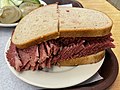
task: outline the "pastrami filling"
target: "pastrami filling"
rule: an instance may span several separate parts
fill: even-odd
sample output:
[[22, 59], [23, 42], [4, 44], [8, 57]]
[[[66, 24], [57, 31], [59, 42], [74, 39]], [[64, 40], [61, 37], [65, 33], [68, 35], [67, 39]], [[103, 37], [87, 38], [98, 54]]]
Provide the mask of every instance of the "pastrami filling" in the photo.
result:
[[44, 68], [51, 68], [52, 66], [52, 64], [56, 64], [59, 61], [75, 58], [86, 56], [93, 54], [95, 54], [99, 52], [109, 48], [113, 48], [115, 47], [113, 43], [112, 44], [113, 40], [111, 37], [111, 34], [101, 37], [78, 37], [72, 38], [74, 37], [62, 37], [55, 39], [49, 40], [45, 42], [43, 42], [38, 45], [32, 46], [28, 48], [24, 49], [20, 49], [16, 48], [14, 44], [11, 41], [10, 47], [6, 54], [7, 54], [7, 57], [10, 64], [12, 66], [18, 71], [29, 70], [38, 70]]

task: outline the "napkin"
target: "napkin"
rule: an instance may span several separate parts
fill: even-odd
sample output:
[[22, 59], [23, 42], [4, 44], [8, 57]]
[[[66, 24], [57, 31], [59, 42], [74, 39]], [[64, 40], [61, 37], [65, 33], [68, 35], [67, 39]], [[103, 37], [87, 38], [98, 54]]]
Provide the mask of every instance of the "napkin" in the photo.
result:
[[92, 83], [103, 79], [103, 76], [102, 78], [98, 72], [97, 73], [87, 80], [80, 84], [78, 85], [84, 85]]

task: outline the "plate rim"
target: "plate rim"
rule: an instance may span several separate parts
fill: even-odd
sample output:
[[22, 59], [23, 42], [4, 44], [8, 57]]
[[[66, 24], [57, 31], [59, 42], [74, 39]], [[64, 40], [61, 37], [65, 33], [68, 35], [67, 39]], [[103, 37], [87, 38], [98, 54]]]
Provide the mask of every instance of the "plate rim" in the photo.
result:
[[17, 26], [18, 23], [8, 24], [6, 24], [0, 23], [0, 27], [13, 27]]

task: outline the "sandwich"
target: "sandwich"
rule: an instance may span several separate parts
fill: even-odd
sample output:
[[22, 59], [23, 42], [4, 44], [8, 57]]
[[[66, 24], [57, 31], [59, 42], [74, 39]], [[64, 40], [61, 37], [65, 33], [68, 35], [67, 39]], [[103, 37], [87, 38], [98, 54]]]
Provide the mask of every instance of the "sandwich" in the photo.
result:
[[112, 21], [105, 13], [95, 10], [83, 8], [67, 7], [60, 7], [56, 4], [50, 4], [52, 5], [47, 5], [43, 7], [41, 7], [33, 11], [24, 17], [19, 23], [15, 29], [11, 37], [11, 41], [10, 46], [7, 52], [6, 51], [6, 56], [11, 66], [15, 68], [15, 70], [19, 71], [32, 70], [41, 70], [45, 68], [53, 68], [51, 67], [55, 65], [62, 66], [75, 66], [80, 65], [91, 64], [99, 62], [104, 56], [105, 58], [105, 50], [109, 48], [113, 48], [115, 47], [113, 43], [111, 42], [115, 41], [111, 38], [111, 30], [113, 23]]

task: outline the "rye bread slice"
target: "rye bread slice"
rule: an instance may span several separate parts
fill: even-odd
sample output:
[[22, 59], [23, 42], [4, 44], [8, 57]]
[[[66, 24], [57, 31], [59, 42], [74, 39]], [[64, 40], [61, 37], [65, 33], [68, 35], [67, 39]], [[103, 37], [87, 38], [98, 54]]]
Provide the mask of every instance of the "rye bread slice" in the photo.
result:
[[19, 48], [26, 48], [32, 45], [33, 45], [37, 44], [45, 40], [52, 39], [58, 37], [59, 32], [58, 31], [58, 17], [57, 4], [50, 4], [52, 5], [47, 5], [43, 7], [41, 7], [33, 11], [24, 17], [19, 23], [15, 29], [14, 33], [12, 37], [12, 42]]
[[92, 37], [103, 36], [109, 34], [111, 30], [112, 26], [112, 21], [105, 13], [95, 10], [88, 9], [84, 8], [79, 8], [61, 7], [63, 8], [59, 8], [59, 27], [60, 37]]

